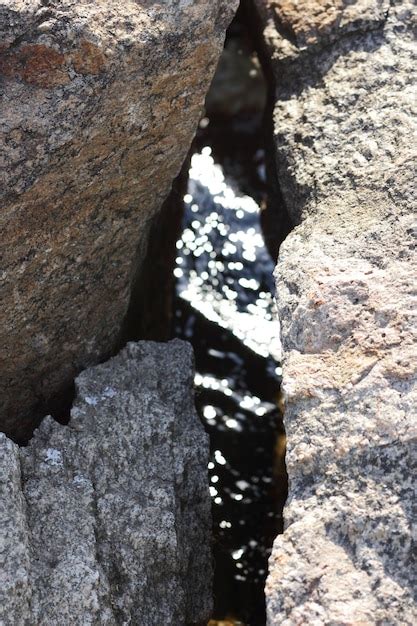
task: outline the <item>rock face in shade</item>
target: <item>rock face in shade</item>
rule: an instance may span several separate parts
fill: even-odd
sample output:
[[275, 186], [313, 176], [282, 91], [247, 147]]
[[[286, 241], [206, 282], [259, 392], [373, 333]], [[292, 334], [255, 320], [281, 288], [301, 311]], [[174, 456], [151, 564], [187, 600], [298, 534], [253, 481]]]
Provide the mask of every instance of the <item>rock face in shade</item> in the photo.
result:
[[104, 364], [83, 372], [76, 381], [77, 396], [68, 428], [46, 417], [27, 449], [22, 449], [0, 434], [2, 557], [0, 580], [0, 624], [19, 626], [27, 623], [44, 625], [125, 624], [162, 625], [207, 622], [211, 607], [210, 501], [207, 479], [208, 444], [207, 437], [195, 411], [193, 399], [193, 360], [191, 346], [177, 339], [167, 344], [144, 342], [129, 345], [116, 357]]
[[417, 261], [415, 252], [416, 216], [413, 195], [415, 175], [412, 135], [415, 121], [415, 42], [411, 33], [414, 20], [412, 2], [359, 1], [322, 3], [257, 0], [266, 48], [276, 80], [275, 129], [277, 167], [285, 200], [295, 227], [281, 248], [276, 274], [284, 358], [284, 377], [290, 494], [285, 513], [286, 531], [275, 541], [266, 591], [269, 625], [315, 624], [415, 624], [417, 620], [415, 547], [413, 543], [413, 513], [416, 454], [416, 301]]
[[0, 97], [2, 234], [0, 341], [1, 398], [0, 429], [13, 436], [23, 438], [30, 434], [34, 415], [51, 406], [80, 370], [101, 360], [115, 348], [128, 303], [132, 280], [143, 258], [150, 221], [166, 197], [188, 151], [208, 87], [222, 48], [225, 30], [237, 5], [237, 0], [102, 1], [96, 2], [0, 0]]

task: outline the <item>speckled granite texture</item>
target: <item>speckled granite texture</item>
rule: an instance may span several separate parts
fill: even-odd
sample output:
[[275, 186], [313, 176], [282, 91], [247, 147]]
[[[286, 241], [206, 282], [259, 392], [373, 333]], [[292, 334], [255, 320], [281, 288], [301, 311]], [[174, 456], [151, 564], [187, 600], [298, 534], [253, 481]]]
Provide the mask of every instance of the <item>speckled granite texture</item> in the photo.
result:
[[194, 375], [192, 350], [189, 344], [177, 340], [164, 344], [142, 342], [128, 345], [119, 355], [104, 364], [85, 371], [77, 379], [77, 396], [68, 428], [46, 418], [27, 449], [21, 449], [0, 433], [0, 519], [2, 531], [0, 546], [0, 624], [7, 626], [34, 624], [45, 626], [68, 626], [136, 624], [142, 626], [180, 625], [207, 621], [211, 607], [210, 501], [207, 478], [208, 440], [195, 411], [192, 392]]
[[415, 287], [417, 283], [415, 184], [416, 59], [414, 6], [411, 2], [375, 0], [317, 2], [313, 1], [256, 0], [263, 26], [264, 46], [276, 79], [276, 100], [274, 116], [277, 167], [286, 205], [295, 226], [281, 248], [276, 274], [284, 356], [285, 419], [288, 441], [289, 500], [285, 511], [286, 531], [275, 541], [266, 590], [268, 625], [410, 625], [417, 624], [415, 540], [417, 313]]
[[66, 0], [0, 0], [0, 185], [2, 232], [0, 307], [0, 430], [23, 439], [30, 433], [35, 414], [44, 415], [46, 408], [52, 407], [79, 371], [105, 358], [117, 345], [120, 328], [128, 305], [132, 280], [144, 254], [150, 220], [165, 199], [188, 151], [224, 39], [225, 31], [239, 2], [235, 0], [104, 0], [97, 2]]

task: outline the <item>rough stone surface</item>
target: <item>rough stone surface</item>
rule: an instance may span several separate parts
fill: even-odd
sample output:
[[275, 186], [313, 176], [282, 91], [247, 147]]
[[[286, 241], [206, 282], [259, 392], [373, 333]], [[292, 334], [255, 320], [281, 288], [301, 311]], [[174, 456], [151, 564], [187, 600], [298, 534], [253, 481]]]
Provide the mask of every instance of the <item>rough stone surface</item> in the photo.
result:
[[25, 624], [60, 625], [139, 624], [145, 626], [202, 622], [208, 619], [211, 606], [210, 508], [207, 478], [208, 444], [207, 437], [194, 409], [192, 349], [187, 343], [176, 340], [166, 344], [143, 342], [129, 345], [116, 357], [104, 364], [83, 372], [77, 379], [77, 395], [69, 427], [60, 426], [50, 418], [44, 420], [27, 449], [19, 449], [1, 433], [0, 516], [1, 520], [0, 623], [5, 626], [19, 626]]
[[416, 119], [414, 13], [412, 2], [312, 2], [295, 3], [256, 0], [263, 23], [265, 43], [276, 81], [275, 131], [277, 167], [286, 204], [296, 227], [282, 245], [276, 275], [284, 357], [283, 385], [286, 398], [287, 460], [291, 494], [285, 511], [286, 531], [275, 542], [266, 590], [268, 625], [415, 624], [417, 620], [415, 543], [416, 413], [417, 390], [416, 305], [417, 258], [415, 253], [416, 215], [414, 202], [415, 160], [413, 137]]
[[114, 350], [128, 303], [132, 280], [143, 256], [150, 219], [161, 205], [188, 151], [206, 93], [222, 47], [225, 30], [237, 5], [237, 0], [106, 0], [101, 2], [24, 0], [0, 0], [0, 123], [1, 141], [0, 180], [2, 235], [0, 341], [1, 396], [0, 429], [16, 437], [27, 437], [35, 410], [41, 415], [80, 370], [99, 361]]

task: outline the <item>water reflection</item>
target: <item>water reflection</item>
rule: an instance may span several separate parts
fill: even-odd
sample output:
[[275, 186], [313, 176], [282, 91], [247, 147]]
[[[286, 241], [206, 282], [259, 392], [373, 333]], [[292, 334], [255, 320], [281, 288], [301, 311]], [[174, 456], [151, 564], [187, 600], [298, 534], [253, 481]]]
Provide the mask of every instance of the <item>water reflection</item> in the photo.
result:
[[215, 619], [240, 620], [247, 625], [256, 626], [264, 623], [264, 583], [272, 540], [281, 529], [281, 511], [283, 494], [272, 479], [277, 470], [274, 447], [278, 437], [283, 437], [281, 416], [277, 407], [280, 370], [279, 326], [274, 312], [273, 287], [273, 264], [264, 244], [259, 221], [259, 207], [252, 198], [239, 192], [234, 181], [225, 178], [221, 166], [215, 163], [208, 146], [192, 156], [188, 189], [184, 200], [186, 208], [183, 233], [177, 244], [178, 253], [175, 271], [177, 296], [176, 315], [176, 334], [192, 342], [196, 356], [196, 404], [210, 437], [211, 457], [208, 465], [215, 531]]
[[179, 253], [174, 273], [178, 280], [179, 295], [209, 320], [230, 331], [248, 347], [263, 357], [271, 356], [279, 362], [281, 354], [278, 323], [274, 308], [273, 291], [273, 263], [265, 247], [259, 221], [260, 208], [253, 199], [237, 191], [231, 181], [226, 181], [221, 166], [214, 163], [210, 147], [206, 147], [192, 157], [188, 192], [184, 199], [186, 206], [186, 223], [181, 239], [176, 243]]

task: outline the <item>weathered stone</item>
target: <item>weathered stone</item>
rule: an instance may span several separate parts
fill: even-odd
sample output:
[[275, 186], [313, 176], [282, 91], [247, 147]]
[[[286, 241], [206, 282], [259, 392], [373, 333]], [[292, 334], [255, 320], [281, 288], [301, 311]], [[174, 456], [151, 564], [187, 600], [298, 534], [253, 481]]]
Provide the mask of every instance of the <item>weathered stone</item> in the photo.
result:
[[238, 0], [192, 0], [130, 1], [107, 0], [99, 2], [0, 0], [0, 75], [2, 91], [0, 118], [2, 141], [0, 182], [2, 202], [2, 272], [0, 332], [1, 392], [0, 428], [11, 435], [25, 438], [30, 432], [36, 410], [40, 416], [78, 372], [114, 351], [128, 303], [133, 277], [143, 256], [150, 220], [161, 205], [187, 153], [222, 46], [225, 31]]
[[328, 44], [353, 31], [362, 29], [367, 30], [380, 26], [386, 19], [390, 5], [390, 0], [255, 0], [263, 19], [269, 23], [265, 33], [273, 47], [273, 53], [275, 60], [279, 58], [286, 59], [298, 56], [300, 52], [316, 44]]
[[50, 418], [45, 419], [27, 449], [20, 449], [0, 434], [2, 472], [1, 477], [2, 564], [0, 594], [0, 624], [9, 625], [142, 624], [147, 626], [201, 622], [208, 619], [211, 607], [210, 500], [207, 481], [208, 441], [194, 408], [192, 348], [187, 344], [178, 340], [165, 344], [142, 342], [130, 344], [116, 357], [104, 364], [83, 372], [76, 381], [77, 395], [69, 427], [59, 426]]
[[[415, 409], [417, 397], [416, 320], [415, 286], [417, 275], [413, 153], [412, 135], [415, 130], [415, 42], [413, 36], [413, 7], [411, 2], [345, 2], [350, 28], [340, 28], [336, 18], [321, 23], [316, 2], [305, 2], [297, 17], [290, 9], [295, 4], [256, 0], [263, 21], [266, 47], [276, 79], [275, 133], [277, 167], [287, 208], [296, 227], [282, 245], [277, 268], [277, 289], [284, 355], [283, 386], [286, 397], [287, 460], [291, 494], [285, 511], [286, 531], [275, 541], [266, 591], [269, 624], [416, 624], [417, 618], [415, 599], [416, 573], [413, 520], [416, 444]], [[292, 37], [280, 25], [283, 11], [292, 25]], [[319, 3], [339, 11], [342, 2]]]

